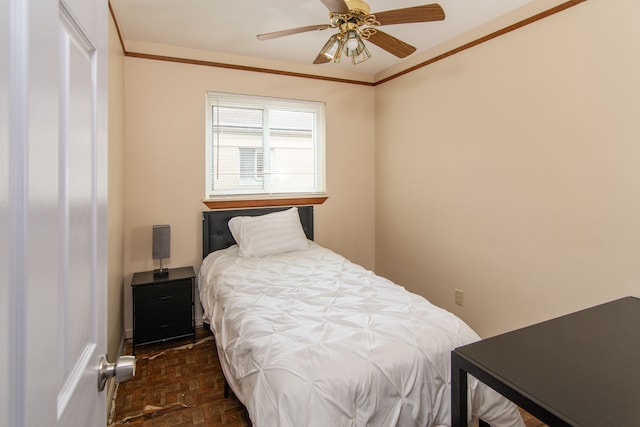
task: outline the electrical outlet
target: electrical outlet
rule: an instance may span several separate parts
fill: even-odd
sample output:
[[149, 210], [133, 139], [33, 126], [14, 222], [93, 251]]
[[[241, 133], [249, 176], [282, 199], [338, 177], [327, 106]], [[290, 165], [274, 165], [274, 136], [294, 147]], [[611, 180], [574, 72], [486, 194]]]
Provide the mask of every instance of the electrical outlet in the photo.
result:
[[460, 305], [458, 306], [463, 306], [464, 299], [464, 295], [462, 290], [458, 289], [455, 289], [455, 304]]

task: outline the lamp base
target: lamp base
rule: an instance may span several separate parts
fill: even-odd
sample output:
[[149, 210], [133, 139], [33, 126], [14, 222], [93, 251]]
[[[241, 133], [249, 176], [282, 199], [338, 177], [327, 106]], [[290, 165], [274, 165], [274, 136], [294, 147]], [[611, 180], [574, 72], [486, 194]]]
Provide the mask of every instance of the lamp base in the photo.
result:
[[164, 278], [168, 277], [169, 271], [168, 273], [168, 269], [164, 268], [166, 269], [158, 269], [154, 270], [153, 275], [154, 278]]

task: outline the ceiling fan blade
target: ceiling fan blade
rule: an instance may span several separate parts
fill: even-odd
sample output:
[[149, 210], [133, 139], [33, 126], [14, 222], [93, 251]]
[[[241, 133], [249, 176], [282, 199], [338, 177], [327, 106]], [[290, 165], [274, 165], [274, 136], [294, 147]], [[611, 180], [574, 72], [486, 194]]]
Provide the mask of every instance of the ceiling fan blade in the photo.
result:
[[322, 64], [327, 63], [332, 61], [324, 55], [322, 54], [318, 54], [318, 55], [313, 62], [313, 64]]
[[394, 55], [400, 58], [403, 58], [415, 52], [416, 48], [388, 34], [376, 29], [375, 33], [369, 36], [368, 40], [372, 43]]
[[273, 32], [262, 34], [255, 36], [260, 40], [267, 40], [271, 39], [305, 32], [314, 31], [324, 30], [331, 27], [330, 25], [326, 24], [320, 24], [318, 25], [313, 25], [295, 28]]
[[349, 13], [349, 9], [344, 0], [321, 0], [322, 3], [328, 8], [330, 12], [345, 13]]
[[426, 22], [444, 20], [445, 16], [444, 10], [442, 8], [439, 4], [430, 4], [420, 6], [391, 10], [375, 13], [374, 15], [377, 21], [382, 25], [400, 24], [409, 23]]

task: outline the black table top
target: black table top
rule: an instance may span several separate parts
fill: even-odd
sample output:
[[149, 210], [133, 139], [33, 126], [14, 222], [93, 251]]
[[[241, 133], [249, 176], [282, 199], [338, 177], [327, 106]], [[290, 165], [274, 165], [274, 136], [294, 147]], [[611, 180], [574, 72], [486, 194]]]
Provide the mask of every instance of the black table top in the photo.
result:
[[626, 297], [621, 299], [490, 338], [456, 349], [458, 354], [538, 405], [549, 410], [571, 425], [590, 426], [640, 426], [640, 298]]
[[154, 271], [137, 272], [133, 274], [131, 286], [136, 287], [134, 286], [165, 283], [171, 281], [196, 278], [195, 272], [192, 266], [187, 267], [173, 268], [167, 269], [167, 275], [160, 277], [154, 277]]

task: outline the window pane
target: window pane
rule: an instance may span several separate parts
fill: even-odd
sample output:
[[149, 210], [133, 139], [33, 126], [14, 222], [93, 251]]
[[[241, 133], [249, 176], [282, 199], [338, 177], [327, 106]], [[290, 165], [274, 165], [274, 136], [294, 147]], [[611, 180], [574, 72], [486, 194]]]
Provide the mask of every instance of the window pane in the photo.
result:
[[262, 167], [263, 163], [262, 158], [262, 149], [239, 147], [240, 179], [240, 184], [244, 187], [253, 186], [258, 188], [262, 188], [262, 182], [263, 172]]
[[314, 169], [314, 147], [313, 130], [314, 114], [310, 112], [305, 112], [274, 110], [270, 110], [269, 134], [271, 153], [271, 178], [270, 183], [272, 191], [281, 192], [294, 192], [313, 187]]
[[207, 97], [208, 110], [207, 161], [207, 197], [219, 195], [289, 193], [313, 193], [324, 192], [324, 107], [322, 103], [210, 93]]
[[[217, 106], [212, 107], [212, 132], [214, 144], [213, 155], [213, 173], [212, 190], [231, 191], [242, 188], [246, 190], [251, 187], [261, 189], [263, 184], [254, 180], [254, 182], [247, 181], [247, 176], [243, 173], [242, 156], [241, 150], [254, 150], [254, 164], [255, 162], [255, 149], [262, 150], [263, 142], [263, 109], [257, 109]], [[252, 172], [255, 178], [255, 165]]]

